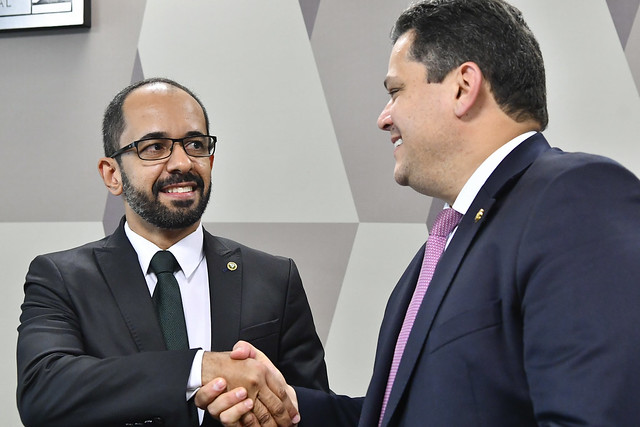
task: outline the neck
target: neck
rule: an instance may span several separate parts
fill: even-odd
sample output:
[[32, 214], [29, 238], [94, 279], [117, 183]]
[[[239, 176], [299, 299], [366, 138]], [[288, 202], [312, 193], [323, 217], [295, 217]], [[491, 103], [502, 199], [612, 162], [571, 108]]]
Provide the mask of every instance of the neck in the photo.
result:
[[463, 137], [464, 155], [459, 158], [457, 162], [460, 166], [455, 185], [452, 185], [451, 191], [441, 198], [451, 205], [454, 203], [459, 193], [465, 184], [485, 160], [501, 147], [518, 136], [530, 131], [538, 131], [539, 127], [536, 123], [530, 122], [526, 122], [518, 123], [503, 116], [504, 120], [493, 121], [491, 125], [484, 128], [474, 128]]

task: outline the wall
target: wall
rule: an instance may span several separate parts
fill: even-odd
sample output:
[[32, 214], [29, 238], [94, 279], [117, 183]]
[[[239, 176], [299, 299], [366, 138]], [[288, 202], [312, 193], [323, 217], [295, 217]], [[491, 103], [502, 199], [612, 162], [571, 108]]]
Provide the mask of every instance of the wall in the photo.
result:
[[[406, 7], [408, 0], [279, 0], [269, 1], [229, 0], [176, 2], [167, 0], [93, 0], [91, 30], [43, 30], [0, 34], [0, 180], [6, 189], [0, 207], [0, 256], [5, 284], [0, 289], [0, 339], [7, 344], [0, 349], [0, 410], [3, 425], [20, 426], [15, 405], [15, 342], [24, 277], [30, 261], [36, 254], [68, 248], [101, 237], [112, 228], [122, 212], [121, 201], [108, 197], [95, 168], [101, 155], [100, 114], [115, 93], [133, 80], [156, 75], [172, 77], [197, 91], [207, 106], [219, 143], [213, 172], [214, 194], [203, 221], [210, 231], [268, 251], [293, 257], [299, 265], [326, 350], [331, 384], [336, 393], [363, 394], [370, 376], [377, 332], [387, 297], [409, 259], [426, 237], [428, 220], [441, 205], [393, 183], [393, 151], [387, 135], [376, 129], [375, 119], [388, 98], [382, 85], [391, 46], [387, 35], [396, 16]], [[614, 157], [640, 175], [640, 96], [640, 0], [514, 0], [540, 41], [547, 66], [551, 122], [546, 134], [551, 143], [570, 151], [590, 151]]]

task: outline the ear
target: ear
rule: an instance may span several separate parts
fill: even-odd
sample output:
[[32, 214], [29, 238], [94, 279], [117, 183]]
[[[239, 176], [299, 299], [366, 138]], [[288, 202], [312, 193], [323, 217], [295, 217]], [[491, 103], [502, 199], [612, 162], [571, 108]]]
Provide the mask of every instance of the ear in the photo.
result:
[[472, 62], [465, 62], [456, 69], [456, 81], [458, 89], [454, 112], [459, 119], [469, 112], [478, 100], [478, 96], [483, 84], [483, 77], [482, 72], [476, 63]]
[[122, 185], [120, 172], [119, 167], [116, 160], [112, 158], [104, 157], [99, 160], [98, 165], [98, 169], [101, 176], [105, 185], [112, 194], [116, 196], [120, 195], [122, 192]]
[[214, 160], [215, 155], [211, 155], [209, 158], [210, 162], [210, 170], [211, 170], [213, 166]]

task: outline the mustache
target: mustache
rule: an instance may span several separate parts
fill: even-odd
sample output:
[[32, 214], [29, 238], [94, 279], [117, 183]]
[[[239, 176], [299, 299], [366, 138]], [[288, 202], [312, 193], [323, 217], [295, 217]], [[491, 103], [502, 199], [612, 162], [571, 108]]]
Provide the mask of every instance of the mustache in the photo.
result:
[[204, 181], [200, 176], [195, 174], [191, 172], [188, 172], [184, 174], [181, 173], [172, 175], [165, 179], [156, 181], [152, 188], [153, 195], [157, 197], [159, 193], [161, 188], [170, 185], [190, 181], [192, 181], [196, 183], [199, 191], [202, 193], [204, 190]]

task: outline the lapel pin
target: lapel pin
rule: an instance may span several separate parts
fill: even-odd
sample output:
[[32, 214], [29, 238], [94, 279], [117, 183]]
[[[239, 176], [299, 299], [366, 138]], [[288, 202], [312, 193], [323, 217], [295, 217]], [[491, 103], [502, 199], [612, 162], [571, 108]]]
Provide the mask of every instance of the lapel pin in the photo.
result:
[[228, 270], [231, 271], [235, 271], [238, 267], [238, 265], [234, 262], [228, 262], [227, 265]]
[[481, 220], [484, 214], [484, 209], [480, 209], [475, 216], [474, 222], [476, 222], [476, 223]]

